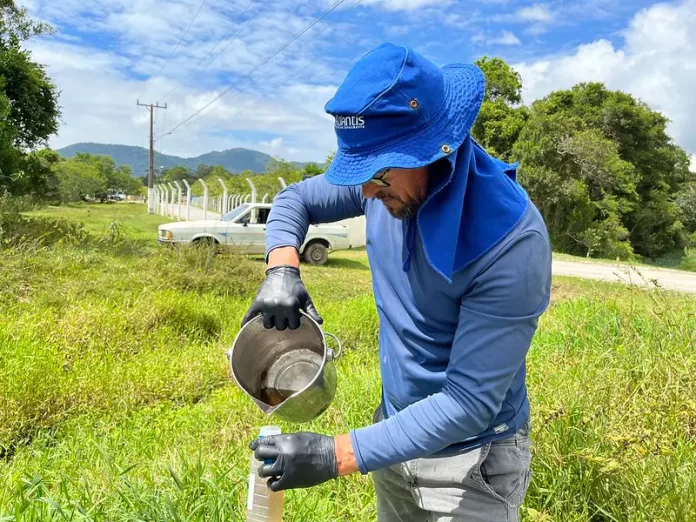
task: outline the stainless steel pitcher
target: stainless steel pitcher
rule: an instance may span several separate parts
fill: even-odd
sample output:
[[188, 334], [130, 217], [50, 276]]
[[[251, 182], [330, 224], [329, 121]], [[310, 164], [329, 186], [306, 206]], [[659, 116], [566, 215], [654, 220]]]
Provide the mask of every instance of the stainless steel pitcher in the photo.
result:
[[[337, 379], [334, 361], [340, 357], [342, 349], [340, 341], [336, 336], [324, 332], [318, 323], [302, 311], [300, 327], [294, 330], [265, 329], [262, 316], [257, 316], [246, 324], [239, 332], [231, 349], [227, 352], [233, 377], [241, 389], [250, 396], [263, 412], [291, 422], [308, 422], [322, 414], [334, 399]], [[336, 353], [326, 345], [326, 336], [333, 338], [338, 346]]]

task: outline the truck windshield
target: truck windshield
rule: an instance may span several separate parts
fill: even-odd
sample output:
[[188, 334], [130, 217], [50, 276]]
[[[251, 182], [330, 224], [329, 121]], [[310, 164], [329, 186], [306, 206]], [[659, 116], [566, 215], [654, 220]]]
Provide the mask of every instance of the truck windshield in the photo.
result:
[[232, 221], [240, 215], [244, 213], [249, 207], [249, 204], [242, 204], [226, 214], [221, 217], [221, 221], [229, 222]]

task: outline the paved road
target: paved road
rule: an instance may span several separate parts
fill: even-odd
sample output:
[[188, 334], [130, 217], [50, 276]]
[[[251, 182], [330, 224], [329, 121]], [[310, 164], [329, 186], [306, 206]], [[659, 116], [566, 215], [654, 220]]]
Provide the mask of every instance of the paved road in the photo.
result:
[[[191, 206], [190, 209], [190, 220], [204, 220], [204, 211], [202, 208]], [[207, 213], [207, 219], [211, 219], [216, 220], [220, 218], [221, 214], [209, 211]], [[173, 208], [173, 220], [176, 221], [178, 214], [178, 206], [175, 204]], [[182, 205], [181, 208], [182, 221], [186, 220], [185, 219], [186, 211], [185, 205]], [[170, 217], [169, 211], [169, 207], [167, 207], [167, 212], [166, 216]]]
[[613, 264], [553, 260], [553, 274], [579, 277], [589, 279], [620, 282], [642, 286], [655, 287], [653, 280], [662, 288], [681, 292], [696, 294], [696, 273], [668, 269], [650, 268], [642, 266], [632, 269], [626, 266], [618, 266]]
[[[190, 206], [190, 220], [204, 220], [204, 210], [194, 206]], [[207, 219], [212, 220], [216, 220], [220, 218], [221, 214], [209, 211], [207, 213]], [[182, 209], [182, 216], [185, 212], [185, 209]]]

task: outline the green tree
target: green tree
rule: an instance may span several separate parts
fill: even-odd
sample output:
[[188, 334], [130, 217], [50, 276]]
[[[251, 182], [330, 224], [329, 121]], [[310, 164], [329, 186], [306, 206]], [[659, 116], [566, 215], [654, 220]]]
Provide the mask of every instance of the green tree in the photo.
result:
[[231, 176], [231, 173], [225, 169], [225, 168], [220, 165], [215, 165], [217, 166], [213, 166], [210, 172], [209, 177], [213, 178], [217, 177], [224, 178], [222, 179], [227, 178]]
[[183, 166], [176, 166], [169, 169], [164, 170], [161, 175], [158, 179], [158, 182], [172, 182], [176, 181], [180, 182], [184, 180], [190, 183], [192, 183], [197, 179], [196, 175], [192, 171], [187, 168]]
[[[102, 155], [92, 155], [85, 153], [79, 153], [72, 159], [78, 163], [92, 166], [104, 182], [103, 187], [103, 193], [99, 195], [103, 198], [109, 195], [125, 193], [136, 190], [133, 181], [131, 166], [124, 165], [116, 167], [114, 160], [110, 156]], [[140, 193], [136, 191], [135, 194]]]
[[273, 157], [269, 162], [266, 169], [268, 174], [271, 174], [277, 177], [289, 177], [294, 175], [299, 171], [293, 164], [286, 160], [279, 158]]
[[34, 36], [52, 33], [52, 28], [46, 24], [33, 22], [26, 14], [26, 9], [15, 8], [11, 2], [5, 7], [0, 7], [0, 78], [4, 79], [3, 95], [10, 101], [10, 110], [6, 120], [15, 130], [14, 145], [21, 149], [30, 149], [38, 145], [45, 144], [46, 140], [57, 131], [60, 112], [57, 102], [58, 94], [56, 87], [46, 74], [43, 66], [32, 61], [30, 52], [20, 47], [23, 42]]
[[520, 104], [522, 100], [521, 92], [522, 88], [522, 82], [521, 75], [500, 58], [492, 58], [484, 57], [474, 62], [482, 71], [486, 79], [486, 84], [484, 97], [484, 101], [490, 101], [494, 102], [500, 100], [504, 101], [509, 104]]
[[55, 167], [56, 175], [59, 183], [58, 188], [61, 200], [65, 202], [72, 202], [92, 198], [106, 191], [106, 179], [100, 171], [96, 162], [86, 161], [74, 158], [57, 163]]
[[684, 187], [677, 195], [675, 199], [676, 204], [679, 210], [679, 217], [685, 228], [687, 233], [691, 234], [696, 232], [696, 181], [695, 181], [684, 186]]
[[141, 195], [144, 191], [142, 181], [133, 177], [131, 167], [126, 165], [116, 167], [114, 160], [110, 156], [102, 155], [92, 155], [85, 153], [78, 153], [71, 159], [58, 162], [54, 160], [53, 170], [57, 183], [57, 193], [63, 201], [74, 201], [88, 197], [95, 197], [104, 200], [109, 196], [116, 194]]
[[507, 161], [511, 160], [513, 147], [528, 118], [528, 111], [526, 107], [520, 105], [522, 101], [522, 82], [520, 74], [499, 58], [484, 57], [474, 62], [482, 70], [486, 79], [486, 87], [483, 101], [479, 114], [472, 130], [472, 136], [491, 154]]
[[[574, 252], [589, 249], [588, 244], [600, 245], [599, 250], [591, 250], [595, 255], [612, 255], [616, 250], [621, 251], [628, 242], [636, 253], [647, 256], [655, 256], [665, 253], [680, 243], [683, 230], [674, 196], [688, 176], [688, 159], [684, 151], [674, 144], [666, 131], [667, 119], [628, 94], [609, 90], [600, 83], [584, 83], [564, 91], [557, 91], [532, 105], [528, 119], [514, 148], [514, 156], [522, 162], [520, 179], [542, 211], [550, 227], [555, 247], [563, 251]], [[611, 238], [612, 247], [588, 231], [584, 240], [578, 228], [584, 232], [598, 225], [604, 238]], [[584, 219], [573, 225], [574, 231], [569, 229], [571, 217], [582, 212]], [[628, 239], [623, 241], [624, 231], [628, 231]]]
[[334, 159], [336, 154], [336, 151], [333, 151], [328, 154], [325, 163], [327, 164], [326, 165], [327, 170], [329, 166], [330, 166]]
[[[209, 188], [209, 195], [222, 195], [223, 191], [220, 185], [219, 180], [221, 178], [228, 188], [229, 194], [230, 186], [236, 184], [232, 182], [237, 176], [233, 175], [223, 167], [219, 165], [210, 168], [210, 172], [205, 180]], [[245, 187], [246, 183], [244, 183]]]
[[520, 180], [545, 218], [555, 249], [579, 255], [630, 258], [633, 254], [628, 231], [622, 224], [622, 216], [630, 210], [637, 199], [635, 191], [635, 173], [632, 165], [619, 157], [616, 144], [595, 130], [584, 130], [568, 135], [562, 133], [563, 123], [561, 118], [551, 117], [547, 118], [532, 118], [524, 132], [524, 138], [517, 143], [515, 151], [522, 161]]
[[[16, 184], [19, 192], [24, 194], [31, 193], [34, 188], [41, 187], [40, 199], [50, 201], [59, 201], [58, 181], [55, 172], [55, 167], [61, 160], [60, 154], [48, 148], [39, 150], [31, 152], [23, 156], [20, 169], [18, 171], [21, 175]], [[24, 186], [19, 186], [20, 182]]]
[[8, 119], [11, 110], [10, 105], [10, 101], [4, 94], [4, 86], [5, 82], [4, 78], [0, 77], [0, 195], [5, 190], [10, 190], [13, 185], [13, 180], [16, 180], [16, 172], [18, 164], [22, 157], [22, 153], [13, 146], [16, 131], [10, 123]]
[[214, 167], [202, 164], [200, 165], [199, 165], [196, 171], [196, 178], [205, 178], [210, 175], [211, 172], [213, 168]]
[[313, 177], [322, 174], [325, 170], [315, 163], [309, 163], [303, 168], [302, 173], [303, 177]]
[[14, 130], [8, 119], [11, 110], [9, 98], [4, 93], [5, 79], [0, 76], [0, 146], [13, 144], [14, 138]]
[[[148, 194], [145, 186], [140, 178], [133, 177], [129, 172], [126, 179], [124, 179], [124, 185], [122, 191], [125, 194], [131, 196], [140, 196]], [[123, 168], [123, 166], [119, 168]]]
[[112, 177], [107, 180], [107, 193], [113, 193], [131, 195], [140, 195], [144, 193], [142, 189], [142, 183], [137, 178], [133, 177], [132, 168], [127, 165], [121, 165], [113, 171]]
[[[57, 131], [60, 112], [58, 104], [58, 92], [41, 65], [32, 61], [30, 52], [23, 48], [22, 44], [33, 36], [47, 34], [53, 31], [47, 24], [32, 21], [27, 15], [26, 9], [16, 7], [13, 2], [5, 0], [0, 5], [0, 189], [16, 195], [33, 193], [42, 197], [46, 192], [46, 184], [48, 180], [45, 170], [41, 170], [41, 163], [32, 158], [26, 156], [30, 150], [47, 142], [48, 138]], [[40, 168], [37, 173], [30, 170], [34, 167]]]

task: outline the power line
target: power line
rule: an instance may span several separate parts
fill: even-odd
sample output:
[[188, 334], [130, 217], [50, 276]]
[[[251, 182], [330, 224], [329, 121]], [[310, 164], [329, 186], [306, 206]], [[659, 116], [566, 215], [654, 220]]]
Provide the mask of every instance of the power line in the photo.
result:
[[[273, 87], [275, 91], [284, 86], [292, 80], [297, 78], [303, 72], [315, 63], [310, 61], [305, 65], [291, 73], [282, 81]], [[237, 111], [230, 116], [238, 116], [246, 111], [261, 100], [260, 96], [252, 99], [249, 103], [240, 108], [235, 108]], [[292, 57], [287, 55], [284, 59], [279, 61], [264, 74], [268, 74], [287, 62]], [[324, 31], [330, 27], [330, 24], [326, 23], [313, 35], [314, 39], [321, 35]], [[312, 39], [308, 39], [295, 50], [300, 51], [314, 40]], [[207, 129], [188, 135], [191, 136], [197, 136], [206, 133]], [[171, 134], [171, 131], [154, 139], [158, 141]], [[388, 5], [394, 0], [386, 0], [384, 6]], [[355, 7], [363, 1], [357, 0], [353, 7]], [[238, 91], [241, 95], [244, 91]], [[166, 119], [166, 112], [164, 114]]]
[[141, 94], [138, 98], [142, 98], [143, 96], [149, 89], [154, 82], [152, 82], [152, 78], [158, 78], [174, 56], [196, 20], [204, 7], [207, 4], [208, 0], [203, 0], [198, 10], [173, 51], [169, 56], [159, 71], [155, 76], [151, 76], [147, 83], [145, 90]]
[[[299, 69], [290, 74], [287, 78], [275, 86], [274, 89], [276, 91], [298, 76], [312, 65], [315, 65], [310, 61]], [[255, 104], [259, 102], [262, 98], [257, 96], [257, 97], [233, 114], [230, 116], [238, 116]], [[271, 72], [288, 61], [287, 60], [291, 57], [287, 56], [285, 59], [278, 62], [269, 70], [265, 73], [267, 74]], [[319, 29], [314, 36], [315, 38], [321, 35], [330, 25], [326, 22], [323, 27]], [[298, 51], [301, 50], [313, 40], [308, 40], [299, 46]], [[383, 5], [385, 7], [390, 4], [393, 0], [386, 0]], [[363, 0], [358, 0], [353, 7], [357, 6]]]
[[187, 118], [170, 130], [167, 134], [171, 134], [184, 125], [193, 119], [199, 114], [212, 105], [218, 100], [267, 63], [280, 53], [320, 21], [346, 1], [347, 0], [337, 0], [332, 6], [307, 25], [277, 50], [234, 83], [223, 91], [210, 102]]
[[[159, 138], [155, 138], [154, 142], [158, 143], [159, 148], [158, 152], [162, 157], [163, 155], [163, 148], [162, 143]], [[163, 115], [161, 125], [163, 128], [166, 127], [167, 113], [168, 112], [164, 112]], [[160, 122], [156, 121], [155, 124], [158, 126]]]
[[[275, 89], [282, 87], [290, 81], [296, 78], [301, 73], [312, 65], [314, 64], [310, 61], [305, 65], [295, 71], [281, 82], [275, 85]], [[240, 108], [236, 108], [236, 112], [230, 116], [237, 116], [241, 114], [252, 106], [260, 101], [260, 96], [252, 99], [249, 103]], [[272, 68], [267, 71], [267, 74], [273, 71], [285, 63], [290, 58], [289, 56], [282, 60], [276, 63]], [[318, 36], [329, 27], [329, 24], [325, 24], [323, 28], [318, 31], [316, 36]], [[308, 40], [296, 50], [300, 51], [311, 41]], [[172, 133], [170, 132], [155, 139], [156, 142], [162, 139]], [[208, 131], [197, 132], [188, 136], [196, 136]]]
[[[281, 82], [274, 86], [275, 91], [284, 86], [292, 80], [296, 78], [313, 64], [311, 61], [306, 64], [289, 75]], [[236, 112], [230, 115], [232, 117], [236, 117], [244, 113], [263, 98], [257, 96], [241, 108], [236, 108]], [[285, 59], [278, 62], [270, 69], [265, 73], [268, 74], [280, 66], [286, 63], [290, 56], [287, 56]], [[314, 36], [315, 38], [322, 34], [330, 25], [326, 22], [323, 27], [319, 29]], [[307, 40], [302, 44], [300, 45], [297, 51], [301, 50], [313, 40]], [[206, 133], [207, 129], [190, 135], [188, 136], [197, 136]], [[389, 5], [393, 0], [386, 0], [383, 5], [385, 6]], [[363, 0], [358, 0], [353, 7], [357, 6]], [[166, 135], [156, 138], [159, 139], [164, 138]]]
[[[175, 87], [164, 96], [169, 98], [183, 88], [185, 88], [185, 82], [215, 50], [224, 40], [228, 39], [229, 41], [201, 71], [202, 72], [208, 69], [225, 51], [234, 41], [234, 39], [242, 33], [246, 27], [253, 19], [249, 18], [233, 36], [226, 36], [219, 40], [213, 48], [203, 60], [187, 75], [179, 86]], [[251, 0], [246, 9], [241, 13], [240, 18], [244, 15], [255, 1], [256, 0]], [[300, 6], [295, 13], [296, 17], [304, 6]], [[393, 0], [387, 0], [387, 4]], [[356, 3], [359, 3], [363, 0], [360, 0]]]
[[[250, 18], [233, 34], [229, 33], [219, 40], [207, 55], [198, 63], [194, 69], [190, 71], [182, 81], [180, 85], [175, 87], [166, 94], [164, 98], [171, 98], [172, 94], [180, 90], [185, 83], [213, 53], [222, 42], [227, 39], [230, 40], [226, 46], [213, 58], [203, 70], [205, 70], [213, 64], [217, 59], [227, 48], [234, 39], [244, 30], [251, 20]], [[251, 0], [245, 9], [240, 15], [240, 19], [244, 16], [254, 3], [256, 0]]]

